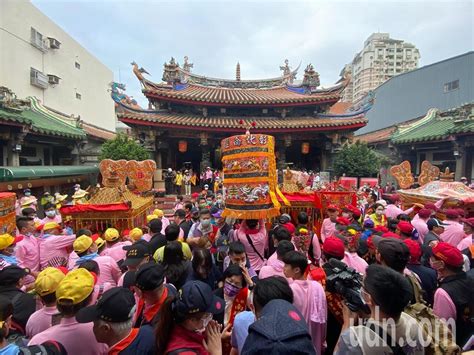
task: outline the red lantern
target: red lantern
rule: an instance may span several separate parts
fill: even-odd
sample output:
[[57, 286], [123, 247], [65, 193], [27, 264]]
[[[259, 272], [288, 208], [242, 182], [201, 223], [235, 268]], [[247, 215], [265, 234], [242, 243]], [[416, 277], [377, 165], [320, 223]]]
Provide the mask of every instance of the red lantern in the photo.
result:
[[187, 141], [183, 140], [180, 140], [178, 143], [178, 150], [180, 153], [184, 153], [187, 152]]
[[310, 144], [308, 142], [304, 142], [303, 144], [302, 142], [301, 149], [301, 153], [305, 155], [308, 154], [309, 154], [310, 148]]

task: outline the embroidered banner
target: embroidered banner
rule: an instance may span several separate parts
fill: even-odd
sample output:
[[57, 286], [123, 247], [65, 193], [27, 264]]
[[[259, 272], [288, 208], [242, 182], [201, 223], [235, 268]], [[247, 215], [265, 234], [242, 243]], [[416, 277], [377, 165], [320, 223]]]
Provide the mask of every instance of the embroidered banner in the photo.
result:
[[252, 219], [271, 218], [280, 214], [280, 203], [277, 196], [285, 203], [289, 205], [288, 201], [278, 189], [276, 163], [274, 149], [274, 137], [261, 134], [248, 134], [233, 136], [222, 140], [221, 145], [226, 207], [222, 215], [242, 219]]

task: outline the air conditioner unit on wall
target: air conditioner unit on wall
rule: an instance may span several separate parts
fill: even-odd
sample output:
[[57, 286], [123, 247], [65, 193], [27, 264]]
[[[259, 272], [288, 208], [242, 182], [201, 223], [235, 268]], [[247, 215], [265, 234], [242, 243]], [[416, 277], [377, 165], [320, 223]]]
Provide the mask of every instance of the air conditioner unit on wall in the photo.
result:
[[49, 41], [49, 47], [53, 49], [59, 49], [61, 44], [62, 43], [57, 40], [57, 39], [50, 37], [48, 37]]
[[39, 71], [34, 69], [35, 68], [31, 68], [30, 75], [30, 81], [31, 85], [44, 89], [48, 88], [49, 82], [48, 76]]
[[59, 81], [61, 78], [53, 74], [48, 74], [48, 81], [50, 85], [55, 85], [59, 84]]

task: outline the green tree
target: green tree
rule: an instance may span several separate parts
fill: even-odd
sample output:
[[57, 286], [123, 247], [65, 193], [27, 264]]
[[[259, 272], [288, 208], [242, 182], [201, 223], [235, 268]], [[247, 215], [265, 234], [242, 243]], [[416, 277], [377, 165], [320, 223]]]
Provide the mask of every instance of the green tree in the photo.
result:
[[379, 155], [367, 146], [367, 144], [358, 141], [351, 145], [345, 145], [335, 158], [334, 163], [334, 170], [336, 175], [340, 176], [345, 173], [346, 176], [357, 177], [368, 177], [378, 174], [381, 164], [381, 160]]
[[98, 160], [108, 159], [117, 160], [123, 159], [128, 160], [135, 160], [140, 161], [150, 159], [150, 154], [143, 146], [139, 144], [134, 140], [123, 133], [120, 133], [113, 139], [105, 142], [101, 147], [101, 153]]

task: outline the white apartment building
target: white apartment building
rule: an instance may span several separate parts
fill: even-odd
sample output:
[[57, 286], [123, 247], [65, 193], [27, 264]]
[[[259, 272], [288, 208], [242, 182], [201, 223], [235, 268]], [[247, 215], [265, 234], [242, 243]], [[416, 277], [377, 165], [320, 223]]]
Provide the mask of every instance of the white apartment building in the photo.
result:
[[34, 96], [41, 100], [44, 105], [67, 115], [80, 116], [81, 120], [95, 125], [102, 128], [114, 131], [116, 121], [113, 101], [110, 97], [109, 83], [113, 81], [113, 72], [103, 64], [31, 3], [25, 0], [0, 0], [0, 86], [8, 87], [20, 98]]
[[[391, 39], [389, 33], [374, 33], [364, 42], [364, 47], [360, 52], [356, 54], [350, 66], [351, 76], [351, 80], [343, 96], [345, 101], [352, 102], [357, 102], [365, 96], [369, 91], [374, 89], [392, 77], [397, 75], [417, 68], [420, 56], [419, 50], [412, 44], [401, 40]], [[346, 65], [343, 71], [348, 69]]]

